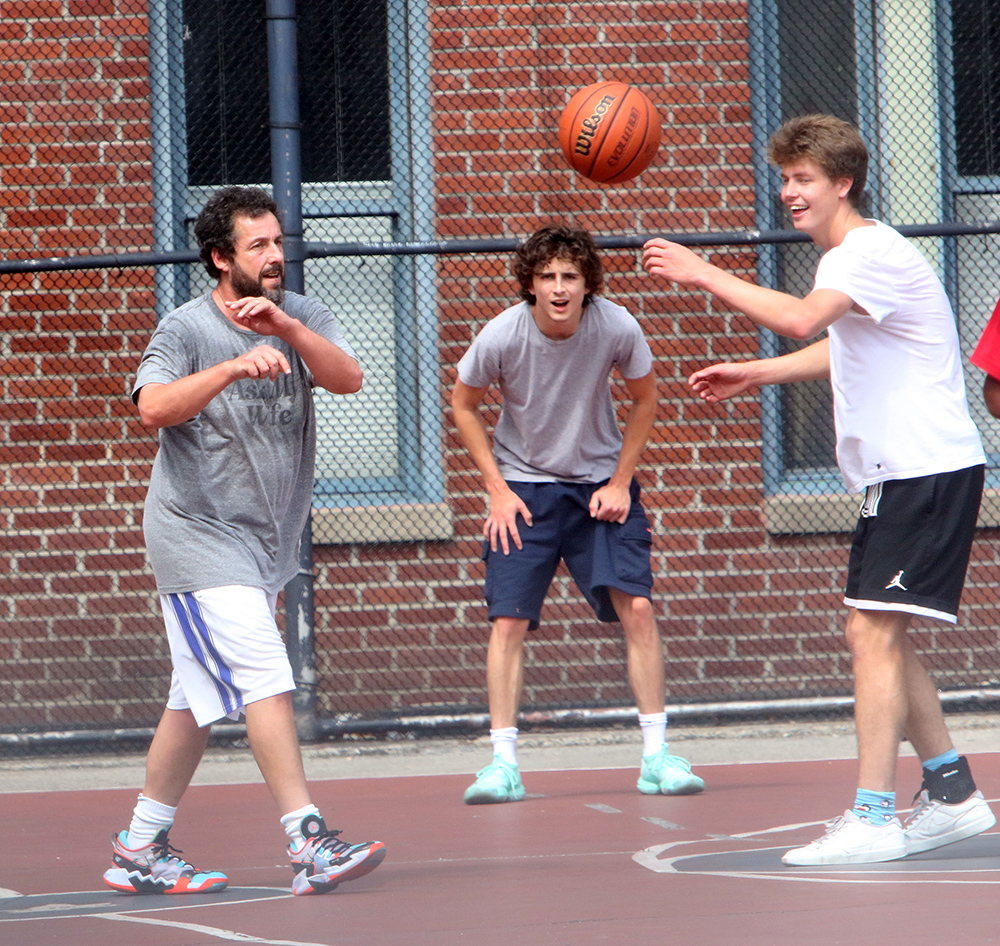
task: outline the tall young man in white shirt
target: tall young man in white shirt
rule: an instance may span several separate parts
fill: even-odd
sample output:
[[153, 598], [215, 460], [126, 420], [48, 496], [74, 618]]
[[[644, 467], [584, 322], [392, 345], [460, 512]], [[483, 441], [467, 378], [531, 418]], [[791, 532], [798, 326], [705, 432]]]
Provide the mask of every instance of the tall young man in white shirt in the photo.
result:
[[[829, 378], [833, 386], [838, 462], [848, 490], [865, 494], [850, 556], [845, 603], [850, 608], [845, 632], [853, 660], [860, 785], [854, 803], [817, 841], [784, 854], [785, 864], [800, 865], [877, 862], [935, 848], [987, 830], [996, 821], [949, 737], [935, 689], [907, 633], [914, 615], [955, 623], [981, 496], [985, 460], [977, 431], [968, 414], [955, 320], [942, 285], [924, 258], [892, 228], [862, 216], [858, 209], [866, 178], [868, 153], [855, 128], [829, 115], [811, 115], [788, 121], [771, 139], [768, 158], [782, 171], [782, 199], [796, 227], [824, 250], [812, 291], [802, 299], [743, 281], [676, 244], [657, 238], [646, 243], [643, 263], [650, 275], [710, 292], [767, 329], [793, 339], [811, 339], [826, 330], [829, 336], [784, 357], [710, 366], [690, 376], [695, 393], [713, 403], [760, 385]], [[909, 739], [924, 765], [919, 802], [904, 827], [895, 816], [894, 780], [901, 739]]]

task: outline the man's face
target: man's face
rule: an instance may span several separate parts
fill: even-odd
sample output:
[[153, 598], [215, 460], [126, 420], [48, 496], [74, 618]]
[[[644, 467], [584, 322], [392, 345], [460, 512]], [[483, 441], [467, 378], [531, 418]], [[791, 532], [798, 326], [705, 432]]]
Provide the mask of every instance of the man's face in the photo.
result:
[[573, 334], [579, 325], [583, 309], [583, 301], [587, 291], [584, 278], [579, 267], [575, 262], [554, 257], [533, 274], [531, 292], [537, 300], [532, 309], [536, 322], [543, 333], [551, 337], [567, 337]]
[[793, 225], [796, 229], [812, 235], [830, 224], [841, 208], [852, 183], [850, 179], [832, 179], [813, 161], [805, 159], [786, 166], [781, 169], [782, 182], [781, 199], [790, 212]]
[[263, 296], [280, 306], [284, 299], [283, 241], [281, 228], [275, 216], [269, 213], [255, 218], [239, 216], [234, 219], [234, 256], [229, 262], [228, 279], [238, 298]]

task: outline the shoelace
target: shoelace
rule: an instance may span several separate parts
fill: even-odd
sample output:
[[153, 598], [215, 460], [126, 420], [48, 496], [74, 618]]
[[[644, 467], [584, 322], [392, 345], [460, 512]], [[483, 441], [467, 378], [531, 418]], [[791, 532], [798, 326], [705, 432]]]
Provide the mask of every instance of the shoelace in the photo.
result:
[[932, 807], [932, 803], [928, 796], [926, 800], [923, 796], [923, 788], [913, 797], [913, 802], [917, 803], [906, 819], [905, 824], [908, 825], [918, 820], [926, 810]]
[[155, 839], [152, 843], [154, 862], [163, 859], [170, 861], [176, 861], [186, 870], [197, 872], [196, 868], [177, 855], [184, 853], [180, 850], [172, 846], [166, 838], [164, 841], [158, 843]]
[[350, 850], [351, 845], [343, 841], [337, 840], [342, 830], [337, 830], [327, 831], [323, 834], [310, 839], [316, 844], [316, 851], [338, 856]]
[[835, 834], [846, 820], [844, 816], [839, 816], [825, 823], [825, 834], [814, 843], [819, 843], [827, 840]]

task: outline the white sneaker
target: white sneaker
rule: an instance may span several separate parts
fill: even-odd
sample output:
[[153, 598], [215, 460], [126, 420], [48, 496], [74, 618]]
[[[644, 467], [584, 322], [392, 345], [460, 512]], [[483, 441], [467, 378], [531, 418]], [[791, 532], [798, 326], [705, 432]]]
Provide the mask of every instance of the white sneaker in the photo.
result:
[[813, 866], [835, 864], [850, 864], [884, 862], [904, 857], [908, 853], [901, 822], [896, 818], [882, 825], [874, 825], [860, 818], [851, 810], [846, 810], [844, 815], [827, 824], [827, 832], [820, 838], [806, 846], [788, 851], [781, 859], [784, 864], [792, 866]]
[[906, 820], [904, 828], [907, 855], [931, 850], [978, 834], [990, 828], [997, 822], [981, 791], [976, 790], [967, 800], [957, 804], [949, 804], [930, 798], [927, 790], [922, 790], [916, 798], [918, 803]]

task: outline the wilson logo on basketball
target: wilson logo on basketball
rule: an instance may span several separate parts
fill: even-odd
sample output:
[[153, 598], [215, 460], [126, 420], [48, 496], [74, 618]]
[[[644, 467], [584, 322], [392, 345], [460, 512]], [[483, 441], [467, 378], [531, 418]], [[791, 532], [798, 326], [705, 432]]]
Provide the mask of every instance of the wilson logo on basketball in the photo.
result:
[[615, 96], [606, 95], [596, 105], [592, 114], [581, 122], [581, 130], [577, 137], [574, 150], [577, 155], [588, 156], [592, 146], [594, 137], [599, 129], [602, 117], [606, 114], [607, 110], [615, 101]]
[[607, 164], [612, 167], [616, 165], [627, 148], [638, 126], [640, 118], [640, 114], [638, 109], [633, 107], [630, 111], [628, 121], [625, 129], [612, 154], [607, 160]]
[[647, 168], [656, 155], [661, 136], [660, 122], [654, 105], [638, 87], [615, 81], [603, 81], [587, 86], [574, 93], [560, 115], [558, 130], [559, 145], [570, 167], [594, 183], [611, 184], [631, 180]]

